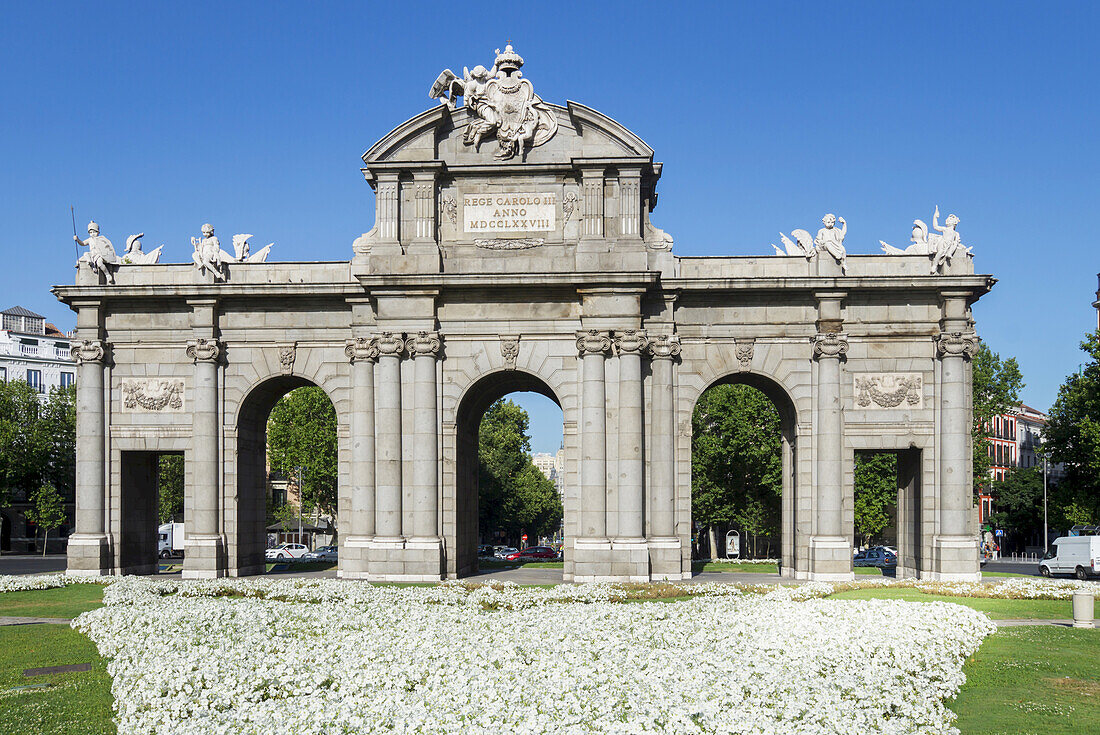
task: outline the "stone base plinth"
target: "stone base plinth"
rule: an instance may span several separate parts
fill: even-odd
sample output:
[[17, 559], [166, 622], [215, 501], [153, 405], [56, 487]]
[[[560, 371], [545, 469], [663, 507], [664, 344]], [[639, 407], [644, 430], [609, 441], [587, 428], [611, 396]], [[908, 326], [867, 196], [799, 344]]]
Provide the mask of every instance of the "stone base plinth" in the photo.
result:
[[600, 581], [623, 582], [650, 582], [650, 555], [648, 545], [645, 539], [579, 539], [574, 543], [572, 582], [593, 582]]
[[224, 577], [228, 575], [228, 568], [225, 545], [224, 541], [220, 535], [199, 535], [192, 533], [187, 533], [185, 540], [185, 553], [183, 569], [181, 576], [186, 579], [207, 579]]
[[933, 543], [933, 570], [924, 577], [938, 581], [981, 581], [977, 539], [970, 536], [935, 536]]
[[344, 538], [339, 550], [339, 567], [337, 573], [338, 577], [350, 579], [366, 579], [368, 574], [367, 563], [367, 550], [371, 541], [371, 537], [363, 537], [349, 536]]
[[815, 581], [840, 582], [851, 581], [855, 578], [852, 566], [852, 553], [850, 541], [844, 537], [829, 537], [820, 536], [811, 538], [809, 559], [810, 563], [808, 579]]
[[69, 537], [67, 547], [67, 566], [66, 573], [75, 576], [95, 576], [112, 574], [109, 541], [107, 535], [79, 534], [74, 534]]
[[364, 542], [362, 549], [365, 565], [360, 562], [360, 569], [347, 569], [344, 576], [351, 578], [364, 578], [371, 581], [400, 582], [439, 582], [445, 576], [443, 544], [440, 538], [402, 538], [390, 539], [377, 537]]
[[650, 581], [680, 581], [687, 578], [683, 572], [682, 551], [679, 538], [650, 538], [648, 542], [649, 566]]

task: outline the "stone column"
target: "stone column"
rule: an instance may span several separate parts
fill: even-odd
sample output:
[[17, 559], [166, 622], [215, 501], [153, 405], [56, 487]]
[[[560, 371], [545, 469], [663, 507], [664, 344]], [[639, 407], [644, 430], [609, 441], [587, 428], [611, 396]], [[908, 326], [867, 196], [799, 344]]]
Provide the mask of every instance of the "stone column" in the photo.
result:
[[607, 331], [594, 330], [578, 333], [577, 345], [582, 361], [582, 399], [580, 448], [581, 538], [591, 543], [607, 544], [606, 525], [606, 417], [605, 362], [606, 354], [611, 347], [611, 340]]
[[70, 575], [94, 575], [110, 573], [111, 563], [109, 559], [105, 520], [106, 504], [105, 459], [105, 413], [104, 380], [106, 344], [99, 340], [84, 340], [72, 343], [71, 352], [77, 363], [76, 450], [76, 531], [69, 537], [67, 570]]
[[675, 413], [673, 383], [673, 361], [681, 350], [679, 337], [675, 335], [661, 335], [653, 338], [649, 345], [652, 371], [651, 436], [649, 520], [650, 518], [650, 537], [664, 540], [675, 539]]
[[842, 518], [843, 482], [842, 462], [843, 440], [841, 401], [841, 360], [848, 350], [848, 344], [845, 334], [827, 333], [812, 336], [813, 355], [818, 364], [816, 421], [814, 427], [816, 443], [816, 482], [814, 502], [814, 534], [811, 540], [811, 578], [821, 580], [839, 580], [852, 578], [849, 536], [844, 531]]
[[582, 219], [583, 223], [582, 240], [593, 239], [601, 239], [604, 235], [604, 180], [603, 169], [586, 168], [582, 170], [582, 184], [583, 206]]
[[185, 545], [186, 553], [184, 577], [201, 578], [223, 576], [225, 572], [221, 557], [222, 543], [219, 523], [220, 485], [218, 387], [218, 359], [221, 353], [221, 347], [215, 338], [197, 338], [187, 342], [186, 353], [195, 363], [193, 394], [191, 454], [190, 462], [193, 487], [191, 517], [193, 526], [187, 530]]
[[630, 329], [617, 333], [614, 342], [619, 361], [619, 382], [618, 509], [619, 513], [618, 540], [640, 543], [644, 540], [645, 480], [643, 451], [644, 431], [642, 404], [643, 400], [643, 388], [641, 370], [641, 356], [650, 343], [643, 331]]
[[651, 338], [649, 349], [651, 355], [652, 391], [650, 414], [650, 454], [648, 458], [649, 490], [648, 503], [649, 533], [648, 541], [651, 578], [677, 580], [683, 578], [680, 542], [676, 536], [675, 521], [676, 487], [675, 460], [675, 411], [673, 377], [674, 361], [681, 349], [678, 335], [659, 335]]
[[374, 368], [379, 352], [376, 340], [366, 337], [357, 337], [346, 341], [345, 353], [351, 362], [352, 413], [350, 424], [351, 467], [351, 514], [348, 537], [344, 541], [345, 548], [352, 551], [341, 558], [340, 575], [346, 577], [363, 577], [367, 572], [363, 552], [375, 532], [375, 435]]
[[936, 338], [936, 351], [940, 361], [940, 381], [938, 387], [940, 425], [937, 446], [939, 462], [939, 531], [935, 539], [936, 561], [935, 578], [951, 580], [972, 580], [980, 577], [975, 539], [969, 532], [969, 518], [972, 508], [969, 448], [971, 399], [968, 395], [966, 373], [968, 361], [977, 350], [977, 336], [970, 331], [939, 334]]
[[413, 416], [414, 456], [412, 472], [412, 493], [414, 506], [411, 513], [413, 533], [411, 541], [439, 544], [438, 523], [438, 432], [436, 362], [441, 346], [441, 340], [437, 332], [419, 331], [416, 336], [408, 339], [407, 348], [414, 361], [414, 401]]
[[401, 336], [386, 332], [377, 339], [378, 355], [378, 388], [375, 408], [376, 422], [375, 427], [376, 445], [375, 476], [376, 490], [375, 541], [400, 544], [402, 540], [402, 467], [400, 362], [405, 343]]

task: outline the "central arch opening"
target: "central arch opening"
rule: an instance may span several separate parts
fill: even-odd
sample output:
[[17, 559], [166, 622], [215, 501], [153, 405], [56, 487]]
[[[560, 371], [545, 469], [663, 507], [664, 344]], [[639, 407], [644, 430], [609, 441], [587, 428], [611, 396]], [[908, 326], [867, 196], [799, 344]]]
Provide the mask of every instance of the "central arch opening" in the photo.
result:
[[693, 569], [704, 570], [706, 561], [731, 558], [750, 559], [780, 559], [778, 570], [791, 575], [795, 568], [794, 521], [796, 416], [794, 405], [784, 389], [771, 379], [751, 373], [733, 373], [714, 382], [697, 398], [692, 419], [692, 507]]
[[504, 550], [527, 551], [532, 558], [556, 554], [561, 535], [565, 479], [561, 404], [551, 388], [538, 377], [517, 369], [484, 376], [467, 391], [458, 408], [456, 424], [454, 575], [461, 577], [498, 567]]

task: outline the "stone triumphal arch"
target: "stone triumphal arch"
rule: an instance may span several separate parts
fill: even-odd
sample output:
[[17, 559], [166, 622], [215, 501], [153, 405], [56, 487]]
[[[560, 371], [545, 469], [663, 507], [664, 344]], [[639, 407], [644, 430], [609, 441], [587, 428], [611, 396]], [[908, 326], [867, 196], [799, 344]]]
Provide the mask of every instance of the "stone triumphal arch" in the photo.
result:
[[442, 102], [397, 127], [364, 153], [362, 171], [376, 198], [374, 228], [354, 240], [350, 262], [267, 262], [270, 246], [252, 255], [244, 234], [225, 252], [213, 228], [204, 227], [183, 264], [163, 264], [131, 237], [124, 257], [94, 228], [74, 284], [54, 290], [78, 315], [77, 533], [69, 539], [70, 573], [144, 573], [155, 569], [155, 456], [168, 452], [185, 455], [186, 577], [257, 574], [263, 565], [265, 416], [279, 396], [299, 385], [321, 386], [338, 415], [340, 574], [350, 578], [412, 581], [463, 576], [476, 568], [476, 423], [488, 403], [513, 390], [536, 390], [558, 402], [564, 416], [566, 581], [680, 579], [690, 574], [691, 415], [697, 399], [710, 385], [736, 381], [760, 388], [775, 402], [783, 421], [783, 572], [797, 578], [840, 580], [850, 577], [854, 454], [865, 449], [899, 454], [899, 537], [903, 576], [971, 580], [979, 571], [971, 524], [969, 359], [977, 343], [970, 307], [994, 282], [977, 274], [956, 230], [958, 217], [914, 223], [912, 245], [873, 255], [847, 255], [844, 219], [827, 215], [817, 235], [794, 229], [774, 254], [756, 257], [677, 257], [671, 236], [651, 224], [662, 169], [650, 147], [621, 124], [583, 104], [546, 104], [518, 70], [524, 61], [508, 46], [489, 69], [440, 74], [431, 94]]

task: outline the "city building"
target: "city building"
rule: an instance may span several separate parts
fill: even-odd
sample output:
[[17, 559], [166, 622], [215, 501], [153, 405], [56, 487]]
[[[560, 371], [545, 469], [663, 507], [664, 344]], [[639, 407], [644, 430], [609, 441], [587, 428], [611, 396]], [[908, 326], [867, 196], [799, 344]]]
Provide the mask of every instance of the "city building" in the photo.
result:
[[532, 463], [549, 479], [553, 482], [556, 472], [556, 458], [554, 454], [546, 453], [537, 453], [532, 458]]
[[51, 387], [62, 387], [74, 384], [76, 375], [75, 362], [70, 351], [71, 336], [60, 331], [52, 324], [46, 322], [45, 317], [19, 306], [14, 306], [0, 312], [0, 381], [24, 380], [39, 392], [44, 401]]
[[[1047, 414], [1025, 404], [1021, 404], [1014, 409], [994, 417], [987, 436], [987, 455], [990, 459], [990, 475], [992, 480], [1004, 480], [1011, 469], [1019, 468], [1042, 467], [1042, 459], [1037, 455], [1048, 420]], [[979, 500], [979, 520], [983, 525], [996, 508], [991, 483], [978, 486]], [[1048, 480], [1056, 483], [1062, 474], [1062, 465], [1048, 466]]]

